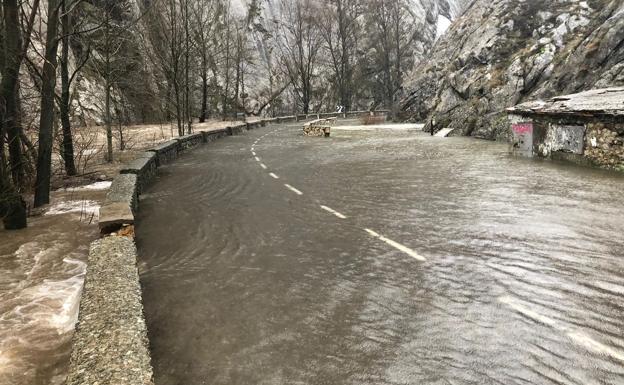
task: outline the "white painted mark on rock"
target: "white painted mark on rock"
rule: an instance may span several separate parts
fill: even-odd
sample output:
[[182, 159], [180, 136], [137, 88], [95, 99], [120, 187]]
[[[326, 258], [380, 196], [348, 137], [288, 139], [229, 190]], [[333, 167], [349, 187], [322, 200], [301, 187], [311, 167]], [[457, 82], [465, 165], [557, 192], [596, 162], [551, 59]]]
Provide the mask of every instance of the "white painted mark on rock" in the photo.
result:
[[330, 213], [331, 213], [337, 217], [342, 219], [346, 219], [347, 217], [339, 212], [329, 207], [323, 205], [319, 206], [324, 210]]
[[372, 230], [365, 228], [367, 229], [363, 229], [372, 236], [383, 241], [391, 246], [404, 253], [417, 260], [422, 261], [426, 261], [426, 259], [413, 250], [397, 242], [383, 236]]
[[273, 173], [269, 173], [269, 175], [275, 179], [279, 179], [279, 175], [278, 177], [277, 175]]
[[602, 343], [597, 341], [584, 333], [580, 331], [568, 328], [567, 326], [559, 324], [557, 321], [542, 315], [531, 309], [516, 299], [509, 296], [499, 297], [498, 301], [506, 305], [517, 312], [537, 322], [541, 323], [564, 333], [577, 344], [589, 350], [601, 355], [606, 355], [618, 360], [624, 362], [624, 353]]
[[303, 193], [299, 190], [292, 186], [288, 184], [284, 184], [284, 186], [290, 190], [298, 195], [303, 195]]

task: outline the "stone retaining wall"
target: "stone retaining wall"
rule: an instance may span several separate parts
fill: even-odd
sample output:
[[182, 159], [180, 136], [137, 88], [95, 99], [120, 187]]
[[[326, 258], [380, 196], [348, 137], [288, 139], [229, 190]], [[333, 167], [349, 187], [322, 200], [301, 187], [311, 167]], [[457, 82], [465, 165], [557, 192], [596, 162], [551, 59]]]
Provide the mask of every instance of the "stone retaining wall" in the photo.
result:
[[186, 149], [194, 147], [204, 142], [203, 135], [200, 131], [199, 133], [190, 134], [174, 139], [175, 141], [176, 139], [179, 143], [179, 149], [182, 150], [186, 150]]
[[88, 269], [82, 294], [78, 322], [73, 341], [67, 385], [107, 384], [142, 385], [153, 384], [153, 377], [146, 326], [143, 314], [142, 297], [137, 266], [137, 251], [133, 239], [117, 236], [104, 238], [95, 242], [91, 246], [88, 261]]
[[[81, 297], [78, 321], [72, 343], [72, 350], [67, 385], [118, 385], [142, 385], [153, 384], [153, 376], [142, 303], [141, 291], [137, 267], [137, 251], [133, 240], [134, 218], [139, 206], [139, 195], [155, 176], [158, 167], [177, 158], [179, 153], [204, 143], [208, 143], [226, 136], [240, 133], [279, 120], [271, 119], [231, 126], [224, 129], [202, 132], [181, 137], [161, 144], [149, 150], [122, 168], [119, 175], [114, 179], [100, 210], [100, 230], [105, 237], [91, 244], [85, 283]], [[287, 117], [278, 119], [282, 122], [290, 121]]]
[[161, 144], [153, 148], [148, 150], [155, 153], [157, 157], [157, 166], [158, 166], [176, 158], [179, 148], [180, 148], [179, 141], [174, 139]]
[[155, 175], [158, 165], [156, 152], [149, 151], [142, 154], [120, 170], [120, 174], [136, 174], [139, 180], [137, 188], [140, 193], [153, 177]]

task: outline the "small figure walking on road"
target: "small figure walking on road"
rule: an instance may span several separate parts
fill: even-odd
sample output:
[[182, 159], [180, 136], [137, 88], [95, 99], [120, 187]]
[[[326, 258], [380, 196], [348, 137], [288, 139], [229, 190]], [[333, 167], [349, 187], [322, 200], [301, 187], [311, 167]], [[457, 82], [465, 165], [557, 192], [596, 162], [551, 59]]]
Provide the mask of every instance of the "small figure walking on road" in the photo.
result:
[[436, 118], [432, 117], [430, 123], [430, 132], [431, 136], [434, 136], [435, 132], [435, 128], [434, 130], [435, 124], [435, 119]]

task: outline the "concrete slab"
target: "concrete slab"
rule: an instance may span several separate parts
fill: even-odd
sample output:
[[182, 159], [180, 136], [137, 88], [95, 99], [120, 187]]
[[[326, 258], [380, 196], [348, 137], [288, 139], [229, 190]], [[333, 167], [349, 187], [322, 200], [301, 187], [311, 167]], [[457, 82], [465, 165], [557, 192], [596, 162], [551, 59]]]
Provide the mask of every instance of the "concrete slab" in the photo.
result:
[[102, 206], [100, 210], [99, 227], [101, 232], [105, 234], [110, 233], [119, 229], [124, 225], [133, 225], [135, 220], [131, 206], [125, 202], [111, 202]]
[[106, 196], [106, 203], [123, 203], [128, 204], [135, 212], [138, 207], [138, 179], [136, 174], [129, 173], [127, 174], [120, 174], [114, 179]]
[[434, 135], [436, 137], [446, 137], [455, 130], [453, 129], [455, 128], [443, 128]]

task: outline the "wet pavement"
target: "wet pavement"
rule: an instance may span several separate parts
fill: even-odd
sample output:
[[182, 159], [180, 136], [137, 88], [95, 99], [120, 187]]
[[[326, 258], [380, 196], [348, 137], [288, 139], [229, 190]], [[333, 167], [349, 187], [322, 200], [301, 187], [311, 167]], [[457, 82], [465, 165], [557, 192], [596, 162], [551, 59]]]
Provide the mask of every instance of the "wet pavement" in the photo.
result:
[[510, 157], [507, 145], [464, 138], [435, 138], [410, 129], [332, 130], [332, 138], [303, 138], [297, 125], [267, 127], [201, 147], [160, 170], [158, 179], [142, 198], [137, 236], [144, 301], [157, 385], [198, 384], [624, 384], [624, 178], [616, 174], [549, 162]]

